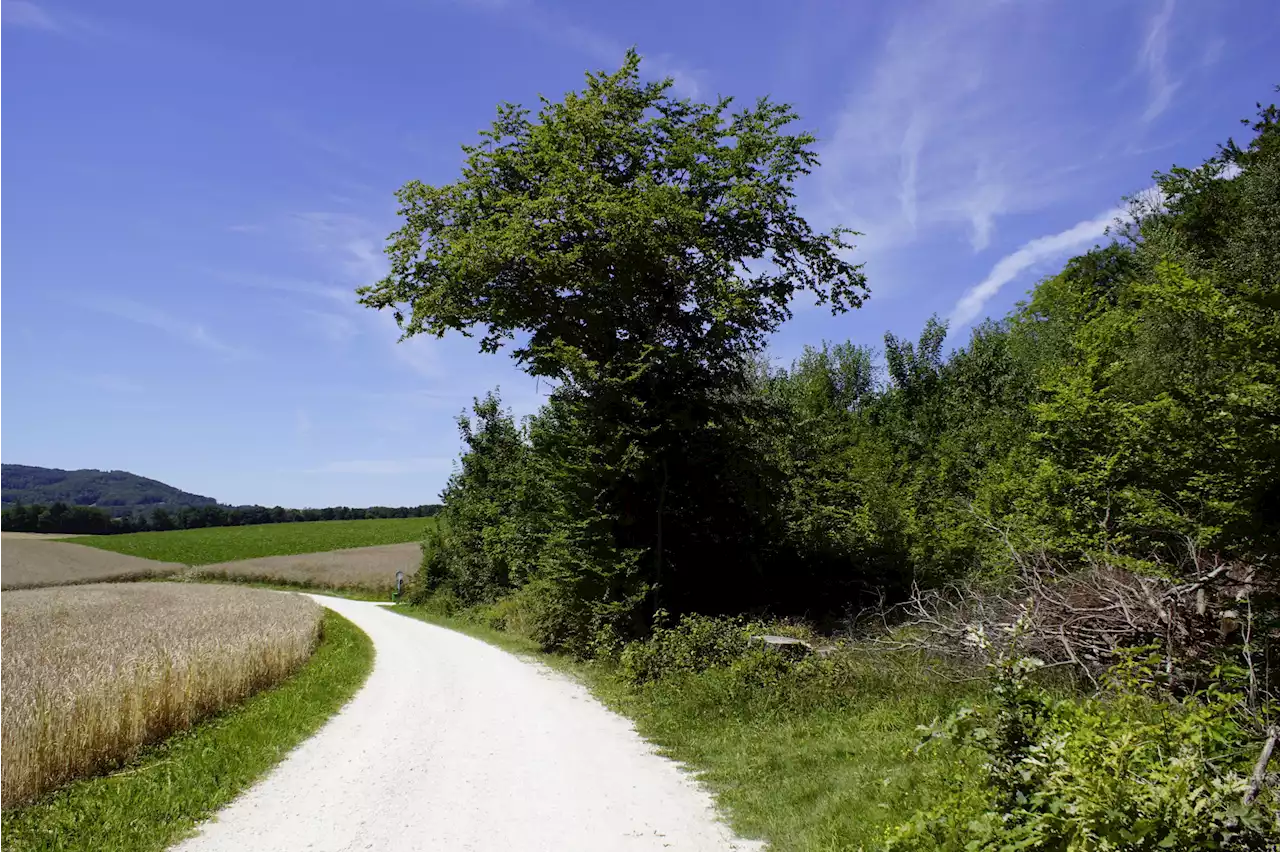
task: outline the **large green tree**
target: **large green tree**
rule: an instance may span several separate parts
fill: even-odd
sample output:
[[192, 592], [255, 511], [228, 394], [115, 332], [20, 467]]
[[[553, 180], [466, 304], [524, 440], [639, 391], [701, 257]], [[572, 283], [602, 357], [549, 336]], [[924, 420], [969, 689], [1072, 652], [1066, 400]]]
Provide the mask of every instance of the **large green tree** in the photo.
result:
[[521, 107], [505, 103], [478, 145], [464, 146], [466, 161], [460, 180], [439, 187], [412, 180], [398, 191], [403, 225], [390, 239], [391, 274], [360, 292], [364, 305], [394, 309], [404, 334], [482, 331], [485, 351], [516, 340], [515, 358], [533, 374], [563, 379], [590, 379], [601, 365], [641, 363], [658, 349], [713, 370], [735, 369], [739, 355], [758, 346], [789, 314], [788, 304], [798, 289], [809, 289], [838, 311], [859, 304], [866, 289], [862, 273], [844, 257], [848, 230], [815, 233], [795, 209], [793, 183], [817, 164], [813, 135], [786, 129], [798, 117], [789, 106], [762, 99], [749, 108], [731, 113], [732, 98], [705, 105], [671, 96], [672, 80], [644, 83], [639, 78], [640, 57], [631, 51], [619, 72], [587, 75], [587, 88], [554, 103], [544, 98], [536, 121]]
[[400, 191], [402, 227], [389, 238], [390, 274], [360, 293], [365, 306], [393, 309], [404, 335], [478, 334], [484, 352], [510, 345], [523, 369], [556, 382], [553, 413], [538, 426], [544, 481], [557, 484], [558, 529], [542, 531], [565, 555], [529, 581], [559, 576], [557, 612], [573, 612], [581, 595], [602, 596], [596, 615], [615, 625], [643, 613], [639, 601], [676, 610], [751, 603], [752, 591], [769, 587], [759, 553], [768, 544], [776, 478], [743, 456], [743, 441], [755, 422], [747, 388], [751, 356], [790, 314], [789, 302], [803, 289], [837, 313], [859, 305], [867, 290], [861, 270], [847, 259], [849, 230], [815, 231], [797, 212], [793, 184], [817, 164], [813, 135], [791, 130], [795, 111], [765, 99], [735, 112], [730, 97], [708, 104], [673, 97], [670, 81], [642, 82], [639, 57], [631, 51], [617, 73], [588, 74], [586, 88], [555, 103], [544, 98], [537, 115], [506, 103], [479, 143], [468, 147], [460, 180], [438, 187], [411, 180]]

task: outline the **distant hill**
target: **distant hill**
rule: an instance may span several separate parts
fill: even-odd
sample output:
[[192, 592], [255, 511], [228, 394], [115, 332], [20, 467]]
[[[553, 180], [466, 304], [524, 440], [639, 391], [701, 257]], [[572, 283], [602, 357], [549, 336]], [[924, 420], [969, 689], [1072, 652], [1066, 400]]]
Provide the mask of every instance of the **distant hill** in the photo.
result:
[[15, 464], [2, 464], [0, 468], [0, 489], [4, 506], [8, 507], [18, 502], [25, 504], [49, 504], [60, 501], [73, 505], [94, 506], [107, 510], [114, 516], [127, 516], [139, 509], [149, 511], [160, 507], [172, 511], [185, 506], [217, 505], [216, 499], [186, 492], [161, 482], [124, 471], [106, 471], [87, 469], [73, 471]]

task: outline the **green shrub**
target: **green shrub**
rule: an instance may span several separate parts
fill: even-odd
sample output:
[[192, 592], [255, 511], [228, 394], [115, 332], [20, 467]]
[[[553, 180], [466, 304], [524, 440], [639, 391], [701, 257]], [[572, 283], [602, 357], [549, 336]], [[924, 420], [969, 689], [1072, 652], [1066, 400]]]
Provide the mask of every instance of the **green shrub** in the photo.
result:
[[699, 675], [699, 689], [716, 694], [722, 703], [737, 705], [749, 704], [764, 710], [811, 710], [819, 707], [835, 709], [858, 697], [896, 697], [906, 690], [933, 684], [937, 679], [919, 655], [902, 652], [892, 653], [846, 645], [827, 655], [809, 654], [797, 660], [771, 645], [752, 643], [749, 637], [760, 634], [783, 635], [815, 641], [812, 629], [802, 624], [692, 615], [683, 617], [673, 628], [658, 623], [649, 639], [627, 643], [618, 658], [618, 669], [625, 682], [638, 687], [664, 680], [690, 679]]
[[439, 521], [436, 525], [426, 530], [420, 543], [421, 557], [418, 570], [411, 576], [406, 578], [406, 583], [402, 595], [402, 601], [421, 605], [440, 591], [449, 574], [449, 553], [450, 531], [445, 521]]
[[1156, 656], [1134, 657], [1114, 669], [1105, 694], [1084, 700], [1056, 700], [1030, 682], [1035, 660], [1003, 658], [996, 663], [995, 703], [985, 709], [965, 708], [929, 731], [929, 741], [939, 738], [976, 747], [986, 758], [990, 782], [984, 790], [959, 791], [935, 809], [922, 812], [890, 833], [886, 847], [893, 852], [912, 850], [1022, 850], [1068, 852], [1277, 849], [1273, 819], [1264, 817], [1265, 803], [1243, 804], [1252, 749], [1242, 719], [1239, 697], [1210, 689], [1185, 702], [1164, 701], [1154, 691]]
[[502, 598], [495, 602], [475, 609], [471, 620], [477, 621], [490, 629], [507, 633], [527, 639], [534, 638], [538, 633], [538, 626], [536, 622], [534, 604], [529, 595], [522, 590]]
[[726, 666], [744, 657], [747, 653], [751, 634], [766, 632], [764, 624], [739, 618], [717, 618], [695, 615], [683, 617], [675, 627], [656, 626], [649, 639], [628, 644], [622, 652], [620, 660], [622, 674], [630, 683], [638, 685], [657, 680], [674, 673], [699, 673], [714, 667]]

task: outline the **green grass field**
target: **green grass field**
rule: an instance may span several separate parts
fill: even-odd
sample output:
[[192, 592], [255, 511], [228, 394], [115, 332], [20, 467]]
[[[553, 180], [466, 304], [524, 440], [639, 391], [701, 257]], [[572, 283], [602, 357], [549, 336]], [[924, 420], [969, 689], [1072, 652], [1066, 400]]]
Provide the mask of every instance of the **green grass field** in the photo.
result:
[[430, 518], [406, 518], [339, 521], [301, 522], [138, 533], [110, 536], [84, 536], [71, 538], [66, 541], [148, 559], [197, 566], [270, 556], [293, 555], [419, 541], [428, 525], [436, 522]]

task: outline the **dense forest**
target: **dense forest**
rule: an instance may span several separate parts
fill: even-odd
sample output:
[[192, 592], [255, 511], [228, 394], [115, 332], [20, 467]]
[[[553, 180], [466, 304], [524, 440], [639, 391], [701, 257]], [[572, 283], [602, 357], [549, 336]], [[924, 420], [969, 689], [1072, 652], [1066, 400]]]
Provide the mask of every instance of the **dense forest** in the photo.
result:
[[[410, 304], [405, 330], [440, 333], [484, 323], [486, 350], [520, 339], [514, 356], [528, 371], [559, 383], [542, 411], [518, 425], [490, 393], [461, 424], [466, 453], [445, 494], [444, 524], [424, 566], [423, 587], [475, 603], [518, 592], [537, 607], [548, 643], [585, 648], [601, 630], [643, 635], [655, 611], [719, 613], [761, 610], [812, 615], [961, 578], [996, 577], [1013, 570], [1012, 552], [1043, 552], [1072, 565], [1103, 558], [1140, 571], [1177, 572], [1192, 542], [1198, 551], [1271, 566], [1280, 546], [1280, 425], [1277, 420], [1280, 322], [1276, 111], [1263, 109], [1244, 148], [1231, 141], [1204, 164], [1155, 175], [1159, 193], [1135, 199], [1111, 242], [1072, 260], [1007, 317], [977, 326], [963, 347], [945, 351], [946, 323], [930, 319], [916, 340], [820, 343], [784, 370], [771, 367], [763, 354], [766, 333], [784, 321], [793, 291], [807, 286], [840, 309], [856, 305], [865, 282], [840, 249], [840, 234], [814, 236], [795, 212], [788, 183], [811, 164], [810, 138], [779, 132], [792, 115], [767, 102], [720, 125], [721, 106], [692, 106], [636, 81], [633, 67], [547, 109], [537, 125], [520, 112], [504, 112], [488, 144], [473, 148], [463, 181], [440, 189], [411, 183], [401, 193], [406, 224], [394, 241], [392, 277], [363, 293], [370, 305]], [[559, 139], [576, 120], [597, 121], [595, 149], [571, 153]], [[768, 258], [774, 271], [734, 278], [732, 265], [743, 258]], [[602, 173], [596, 182], [577, 179], [581, 155]], [[549, 208], [564, 211], [565, 220], [539, 220]], [[501, 211], [484, 199], [507, 195]]]
[[[735, 113], [728, 99], [705, 105], [672, 98], [668, 83], [643, 83], [633, 54], [619, 73], [588, 75], [587, 89], [529, 111], [505, 104], [452, 185], [406, 184], [400, 191], [402, 228], [390, 238], [390, 276], [360, 292], [366, 306], [393, 309], [405, 335], [477, 332], [487, 353], [509, 347], [517, 364], [555, 387], [541, 411], [518, 424], [492, 392], [458, 422], [466, 449], [444, 495], [443, 523], [429, 532], [413, 597], [460, 608], [500, 604], [504, 618], [549, 648], [604, 659], [686, 614], [802, 616], [821, 624], [873, 605], [891, 622], [894, 604], [954, 597], [1017, 602], [1017, 625], [985, 635], [978, 615], [979, 648], [1001, 636], [1041, 630], [1040, 660], [1058, 658], [1095, 680], [1131, 646], [1158, 643], [1164, 687], [1181, 696], [1229, 673], [1255, 730], [1273, 684], [1280, 503], [1280, 112], [1260, 105], [1245, 142], [1228, 141], [1203, 163], [1155, 174], [1156, 190], [1134, 197], [1107, 240], [1039, 283], [1008, 317], [985, 321], [949, 352], [946, 322], [930, 319], [915, 340], [817, 342], [786, 368], [769, 362], [765, 343], [803, 289], [837, 312], [857, 307], [869, 287], [842, 230], [816, 234], [797, 212], [793, 181], [817, 166], [811, 135], [789, 131], [795, 113], [766, 99]], [[1051, 848], [1061, 803], [1031, 798], [1032, 780], [1006, 771], [1007, 805], [981, 805], [1029, 821], [1012, 827], [988, 820], [995, 844], [954, 848]], [[1021, 766], [1051, 705], [1032, 702], [1021, 679], [1031, 663], [999, 669], [1013, 681], [993, 693], [1004, 710], [991, 767]], [[1259, 848], [1239, 812], [1211, 797], [1200, 817], [1167, 828], [1170, 848]], [[949, 830], [946, 813], [905, 838]], [[1194, 772], [1219, 773], [1231, 761], [1205, 758]], [[1226, 797], [1227, 780], [1193, 778]], [[1076, 716], [1058, 734], [1102, 717]]]

